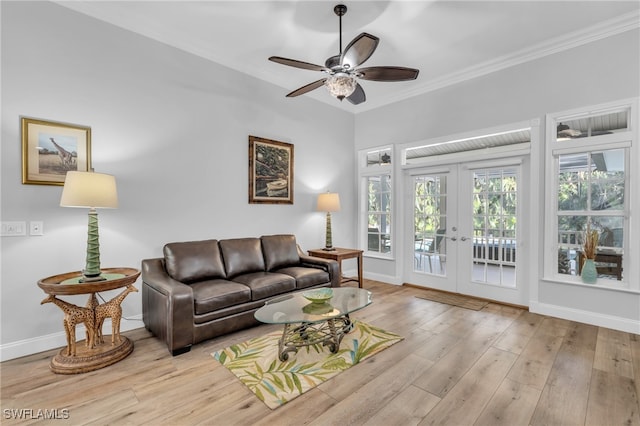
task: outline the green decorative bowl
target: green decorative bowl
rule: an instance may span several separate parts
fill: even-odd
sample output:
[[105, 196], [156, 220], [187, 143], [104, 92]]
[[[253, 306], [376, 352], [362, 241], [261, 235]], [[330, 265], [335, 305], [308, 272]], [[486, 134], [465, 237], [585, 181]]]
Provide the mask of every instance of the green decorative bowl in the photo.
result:
[[310, 303], [303, 307], [302, 311], [306, 314], [315, 315], [322, 315], [332, 313], [335, 309], [333, 306], [327, 303]]
[[330, 288], [320, 288], [322, 289], [317, 289], [303, 292], [302, 295], [308, 300], [315, 304], [321, 304], [325, 303], [331, 299], [333, 295], [333, 290]]

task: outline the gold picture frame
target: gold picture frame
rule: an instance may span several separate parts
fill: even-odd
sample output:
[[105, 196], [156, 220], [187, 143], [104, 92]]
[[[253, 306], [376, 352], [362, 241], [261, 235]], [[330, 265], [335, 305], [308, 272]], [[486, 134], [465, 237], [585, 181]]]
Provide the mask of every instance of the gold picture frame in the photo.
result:
[[91, 127], [44, 120], [40, 119], [21, 117], [22, 161], [22, 184], [51, 185], [64, 185], [67, 171], [91, 171]]
[[249, 136], [249, 204], [293, 204], [294, 196], [294, 148], [293, 144], [286, 143], [254, 136]]

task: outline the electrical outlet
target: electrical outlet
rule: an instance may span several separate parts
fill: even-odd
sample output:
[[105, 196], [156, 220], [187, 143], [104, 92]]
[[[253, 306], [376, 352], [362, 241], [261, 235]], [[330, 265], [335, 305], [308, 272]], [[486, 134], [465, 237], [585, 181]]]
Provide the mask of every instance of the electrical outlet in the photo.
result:
[[29, 234], [32, 236], [40, 236], [44, 235], [43, 230], [43, 222], [41, 221], [31, 221], [30, 224], [30, 230]]
[[23, 222], [5, 222], [3, 221], [1, 225], [1, 236], [26, 236], [26, 222], [22, 221]]

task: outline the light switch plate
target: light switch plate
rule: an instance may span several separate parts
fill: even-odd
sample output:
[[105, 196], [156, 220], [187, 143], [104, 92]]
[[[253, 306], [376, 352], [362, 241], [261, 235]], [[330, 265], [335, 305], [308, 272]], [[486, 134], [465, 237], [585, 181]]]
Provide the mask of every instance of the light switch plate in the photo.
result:
[[1, 236], [26, 236], [26, 222], [22, 221], [22, 222], [18, 221], [14, 222], [7, 222], [3, 221], [1, 224]]

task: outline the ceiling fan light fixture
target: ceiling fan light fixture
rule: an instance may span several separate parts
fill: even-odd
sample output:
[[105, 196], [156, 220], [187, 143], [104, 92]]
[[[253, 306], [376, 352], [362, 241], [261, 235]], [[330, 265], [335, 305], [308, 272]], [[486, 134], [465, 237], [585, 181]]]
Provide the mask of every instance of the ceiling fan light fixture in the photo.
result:
[[343, 51], [342, 46], [342, 17], [348, 9], [345, 5], [339, 4], [334, 7], [334, 12], [339, 18], [339, 54], [332, 56], [325, 61], [325, 67], [306, 62], [277, 56], [268, 57], [270, 61], [297, 68], [315, 71], [320, 71], [330, 76], [329, 77], [314, 81], [293, 91], [285, 96], [294, 97], [302, 95], [325, 85], [331, 95], [341, 101], [345, 98], [354, 105], [358, 105], [366, 101], [366, 96], [362, 86], [358, 83], [358, 79], [387, 82], [415, 80], [420, 70], [410, 68], [393, 66], [382, 66], [359, 68], [375, 51], [381, 39], [365, 32], [361, 33], [352, 40]]
[[326, 79], [325, 84], [330, 94], [340, 100], [342, 100], [346, 97], [350, 96], [355, 91], [357, 84], [355, 76], [350, 75], [346, 73], [336, 73]]

